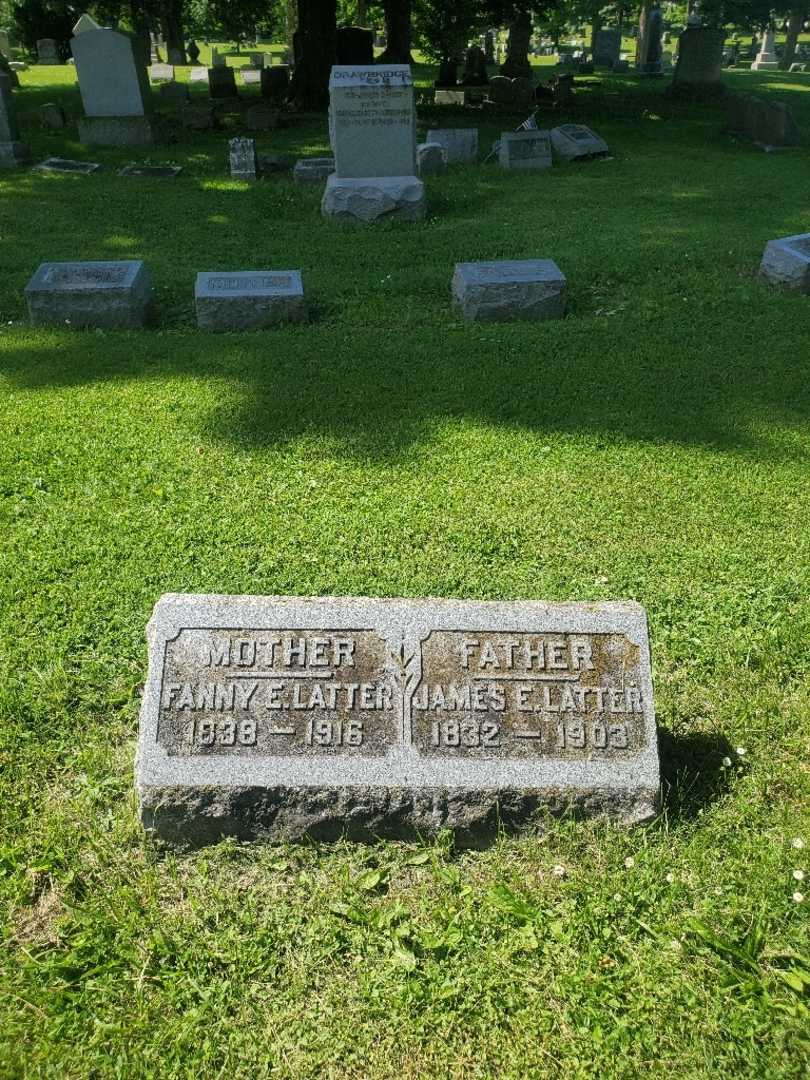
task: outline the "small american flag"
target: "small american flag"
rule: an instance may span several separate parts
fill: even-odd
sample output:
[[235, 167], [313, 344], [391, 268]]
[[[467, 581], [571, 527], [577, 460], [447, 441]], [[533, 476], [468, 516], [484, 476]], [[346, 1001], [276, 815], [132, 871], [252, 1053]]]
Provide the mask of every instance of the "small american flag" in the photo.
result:
[[515, 131], [532, 130], [537, 130], [538, 126], [535, 114], [533, 114], [522, 122]]

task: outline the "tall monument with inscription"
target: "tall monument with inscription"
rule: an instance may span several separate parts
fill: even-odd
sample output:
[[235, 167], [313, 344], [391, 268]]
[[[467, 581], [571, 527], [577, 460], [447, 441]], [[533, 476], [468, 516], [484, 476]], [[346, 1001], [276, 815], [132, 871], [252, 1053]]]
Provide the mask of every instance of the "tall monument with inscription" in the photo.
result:
[[80, 140], [89, 144], [119, 146], [151, 146], [155, 138], [150, 114], [150, 91], [145, 59], [139, 40], [110, 29], [99, 28], [86, 30], [71, 38], [71, 49], [75, 62], [84, 113], [78, 124]]
[[646, 615], [635, 603], [564, 604], [166, 595], [158, 602], [149, 625], [150, 668], [141, 712], [136, 777], [143, 823], [153, 835], [185, 847], [225, 837], [260, 838], [415, 836], [450, 826], [461, 844], [481, 843], [500, 827], [529, 827], [547, 811], [604, 814], [631, 825], [657, 813], [659, 772]]
[[371, 222], [379, 220], [421, 221], [425, 212], [424, 184], [416, 176], [415, 109], [410, 65], [334, 66], [331, 73], [329, 123], [330, 139], [335, 159], [335, 172], [328, 178], [322, 202], [323, 216], [354, 222]]

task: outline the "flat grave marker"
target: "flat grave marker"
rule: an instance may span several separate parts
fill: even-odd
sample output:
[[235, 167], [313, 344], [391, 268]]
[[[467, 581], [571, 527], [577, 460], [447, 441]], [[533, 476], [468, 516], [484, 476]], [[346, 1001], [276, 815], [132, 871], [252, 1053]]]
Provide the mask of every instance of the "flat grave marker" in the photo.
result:
[[271, 328], [285, 322], [304, 322], [308, 317], [308, 310], [300, 271], [284, 271], [201, 272], [197, 276], [195, 288], [195, 300], [198, 328], [209, 331], [235, 331]]
[[553, 150], [563, 160], [568, 161], [600, 155], [609, 154], [609, 148], [606, 142], [588, 127], [577, 124], [564, 124], [552, 129], [550, 133]]
[[36, 326], [59, 326], [107, 328], [113, 329], [142, 327], [146, 323], [152, 300], [151, 276], [141, 260], [124, 261], [56, 262], [41, 264], [26, 287], [25, 292], [31, 323]]
[[527, 131], [502, 133], [499, 149], [499, 164], [504, 168], [512, 170], [537, 170], [552, 167], [552, 153], [550, 135], [548, 131], [536, 129]]
[[173, 179], [180, 175], [182, 171], [182, 166], [140, 164], [135, 163], [124, 166], [117, 174], [121, 177], [131, 177], [165, 179]]
[[542, 603], [167, 595], [159, 600], [148, 627], [150, 664], [141, 713], [136, 775], [142, 821], [152, 834], [179, 845], [194, 845], [224, 836], [277, 838], [411, 836], [449, 827], [467, 844], [493, 836], [499, 825], [530, 828], [546, 811], [605, 814], [628, 824], [650, 819], [658, 808], [659, 771], [646, 616], [637, 603], [546, 604]]
[[50, 157], [32, 167], [34, 171], [88, 175], [98, 171], [102, 168], [101, 164], [57, 157]]
[[537, 260], [510, 260], [490, 262], [457, 263], [451, 284], [452, 304], [461, 317], [471, 321], [544, 320], [562, 318], [565, 308], [567, 284], [564, 275], [551, 259]]

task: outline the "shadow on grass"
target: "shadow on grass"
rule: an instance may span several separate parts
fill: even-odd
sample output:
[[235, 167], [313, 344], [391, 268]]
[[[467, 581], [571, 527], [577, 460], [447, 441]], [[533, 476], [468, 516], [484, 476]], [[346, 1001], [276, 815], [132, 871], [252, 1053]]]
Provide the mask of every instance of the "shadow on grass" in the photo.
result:
[[661, 770], [663, 808], [666, 812], [670, 828], [695, 819], [701, 811], [709, 806], [728, 791], [733, 777], [731, 770], [723, 767], [723, 760], [733, 758], [732, 747], [724, 736], [716, 734], [694, 733], [677, 736], [665, 729], [659, 729], [659, 751]]

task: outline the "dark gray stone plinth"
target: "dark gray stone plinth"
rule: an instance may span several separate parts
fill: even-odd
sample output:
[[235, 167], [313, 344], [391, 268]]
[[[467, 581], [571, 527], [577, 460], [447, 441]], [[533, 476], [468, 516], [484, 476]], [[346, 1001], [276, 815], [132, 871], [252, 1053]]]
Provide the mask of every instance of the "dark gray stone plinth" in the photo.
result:
[[288, 322], [306, 322], [308, 313], [300, 271], [246, 271], [248, 272], [220, 273], [205, 272], [198, 274], [195, 289], [195, 301], [199, 329], [211, 331], [234, 331], [264, 329]]
[[353, 178], [341, 178], [333, 174], [328, 177], [321, 207], [324, 216], [350, 223], [370, 223], [380, 220], [421, 221], [425, 214], [425, 196], [423, 183], [416, 176], [396, 177], [392, 176]]
[[646, 619], [643, 609], [634, 603], [553, 604], [167, 595], [158, 602], [148, 628], [150, 667], [141, 713], [136, 778], [142, 821], [152, 835], [184, 847], [232, 836], [243, 838], [415, 837], [451, 827], [462, 844], [478, 844], [494, 837], [499, 829], [534, 828], [547, 813], [603, 814], [628, 824], [650, 819], [658, 808], [659, 772]]
[[105, 262], [62, 262], [41, 264], [27, 285], [25, 291], [31, 324], [38, 326], [70, 326], [76, 328], [141, 328], [148, 319], [152, 298], [151, 276], [142, 261], [109, 261]]
[[453, 306], [462, 317], [471, 321], [484, 321], [541, 320], [563, 318], [566, 296], [566, 278], [552, 260], [521, 260], [456, 264], [451, 286]]

